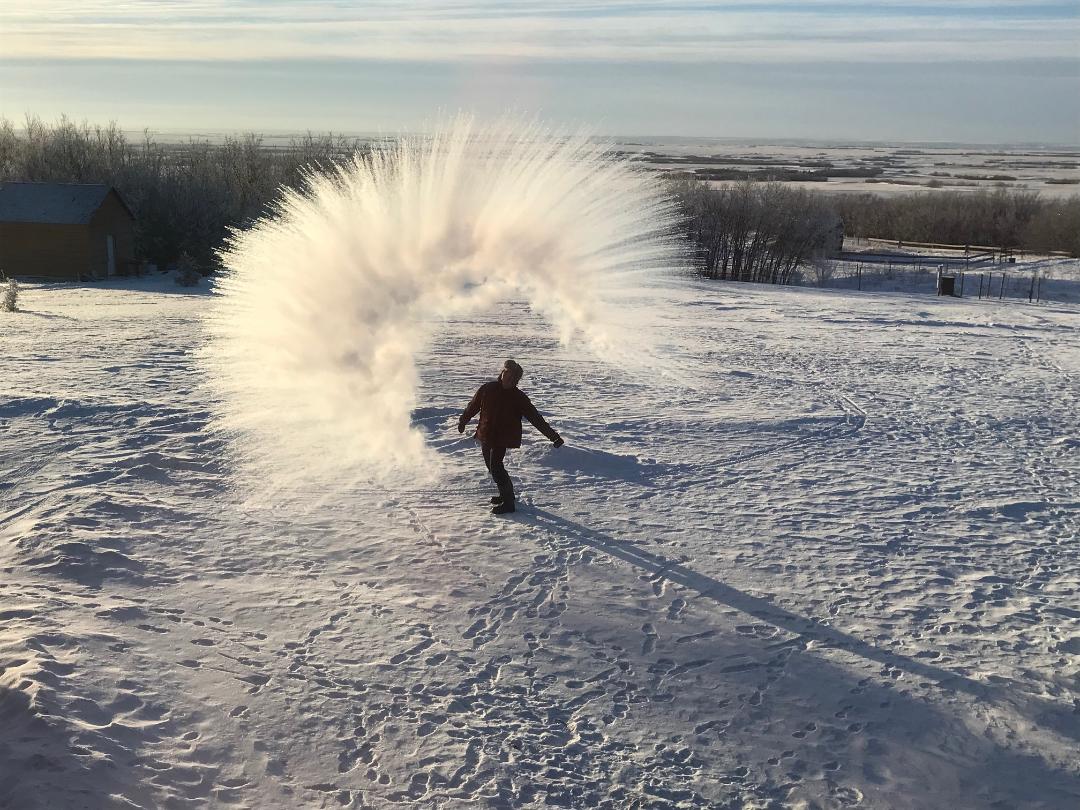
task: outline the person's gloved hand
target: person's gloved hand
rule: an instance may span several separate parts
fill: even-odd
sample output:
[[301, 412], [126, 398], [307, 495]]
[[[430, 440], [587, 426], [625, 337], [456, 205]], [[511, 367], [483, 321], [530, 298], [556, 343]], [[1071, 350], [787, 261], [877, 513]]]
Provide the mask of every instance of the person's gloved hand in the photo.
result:
[[564, 440], [560, 437], [553, 441], [553, 445], [556, 449], [564, 445]]
[[460, 434], [465, 432], [466, 423], [463, 419], [459, 419], [458, 426], [458, 430]]

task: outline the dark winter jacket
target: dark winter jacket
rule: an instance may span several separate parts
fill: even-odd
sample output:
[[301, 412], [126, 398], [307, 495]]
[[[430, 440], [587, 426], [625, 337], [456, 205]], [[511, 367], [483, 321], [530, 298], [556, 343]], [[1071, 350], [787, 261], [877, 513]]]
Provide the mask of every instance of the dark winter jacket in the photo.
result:
[[505, 389], [499, 380], [495, 380], [480, 387], [461, 416], [461, 424], [467, 423], [478, 411], [480, 415], [476, 436], [482, 444], [491, 447], [516, 448], [521, 446], [522, 430], [521, 419], [525, 418], [544, 435], [553, 442], [559, 441], [559, 434], [548, 425], [524, 392], [517, 388]]

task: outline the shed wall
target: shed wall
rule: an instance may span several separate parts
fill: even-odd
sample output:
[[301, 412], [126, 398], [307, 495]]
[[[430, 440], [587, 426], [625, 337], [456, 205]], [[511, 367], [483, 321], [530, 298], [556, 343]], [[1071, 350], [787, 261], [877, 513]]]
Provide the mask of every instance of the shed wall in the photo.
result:
[[30, 223], [0, 223], [0, 268], [7, 276], [26, 276], [74, 280], [78, 280], [81, 275], [88, 275], [104, 265], [96, 265], [91, 249], [91, 228], [86, 225], [65, 225]]
[[90, 221], [92, 260], [103, 278], [108, 268], [106, 236], [111, 234], [114, 239], [115, 255], [118, 274], [134, 271], [135, 254], [134, 223], [127, 209], [114, 192], [110, 192]]

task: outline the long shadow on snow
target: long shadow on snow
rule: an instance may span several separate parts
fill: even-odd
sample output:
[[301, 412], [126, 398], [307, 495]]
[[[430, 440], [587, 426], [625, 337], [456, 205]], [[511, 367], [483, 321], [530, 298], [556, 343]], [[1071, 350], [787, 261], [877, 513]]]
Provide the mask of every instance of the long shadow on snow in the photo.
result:
[[[579, 477], [583, 475], [608, 480], [619, 480], [650, 486], [655, 477], [666, 472], [674, 472], [674, 466], [652, 461], [644, 461], [635, 456], [613, 453], [579, 445], [567, 445], [553, 453], [545, 449], [539, 452], [531, 451], [528, 446], [515, 452], [532, 454], [536, 463], [543, 467]], [[410, 416], [411, 426], [426, 432], [428, 445], [440, 453], [479, 452], [479, 444], [474, 440], [471, 430], [460, 436], [454, 427], [461, 409], [446, 407], [423, 407], [414, 409]]]
[[567, 445], [554, 452], [544, 452], [535, 460], [538, 465], [575, 476], [577, 481], [583, 475], [609, 480], [619, 480], [649, 486], [656, 475], [668, 470], [668, 465], [649, 461], [644, 462], [635, 456], [619, 454], [591, 448]]
[[75, 290], [84, 289], [96, 291], [109, 291], [141, 293], [162, 293], [183, 296], [203, 296], [215, 294], [217, 277], [212, 276], [201, 277], [195, 286], [187, 287], [177, 284], [171, 274], [158, 273], [142, 276], [112, 277], [106, 280], [84, 281], [50, 281], [40, 282], [37, 286], [54, 289], [59, 288]]
[[62, 320], [77, 321], [78, 319], [72, 316], [65, 315], [54, 313], [39, 312], [33, 310], [19, 309], [19, 313], [22, 315], [39, 318], [47, 320]]
[[[664, 701], [662, 711], [697, 726], [679, 742], [694, 751], [687, 764], [704, 766], [698, 755], [711, 749], [711, 765], [698, 773], [699, 785], [709, 785], [710, 807], [841, 807], [858, 806], [911, 810], [946, 806], [941, 791], [950, 791], [956, 808], [1039, 808], [1080, 806], [1080, 783], [1068, 772], [1048, 765], [1036, 755], [1004, 748], [968, 727], [963, 712], [937, 707], [905, 690], [905, 682], [862, 677], [849, 668], [807, 651], [797, 640], [778, 641], [778, 636], [715, 635], [706, 640], [689, 636], [683, 657], [676, 651], [629, 653], [635, 668], [647, 671], [649, 680], [639, 686], [637, 697]], [[580, 614], [561, 613], [561, 629], [577, 631], [583, 640], [634, 650], [643, 638], [617, 619], [585, 606]], [[662, 798], [680, 783], [680, 773], [667, 773], [650, 792]], [[726, 799], [720, 784], [741, 786], [739, 800]], [[701, 615], [693, 629], [708, 627], [709, 618]], [[861, 803], [851, 792], [853, 786], [865, 794]], [[654, 807], [677, 806], [658, 800]], [[741, 777], [734, 765], [744, 765]]]
[[700, 596], [728, 606], [787, 631], [829, 646], [845, 650], [868, 660], [899, 669], [911, 675], [936, 682], [941, 687], [965, 692], [981, 700], [1004, 705], [1025, 705], [1032, 720], [1072, 739], [1080, 739], [1080, 718], [1062, 716], [1061, 708], [1027, 695], [1011, 695], [1003, 688], [974, 681], [959, 674], [884, 650], [813, 619], [790, 612], [765, 599], [752, 596], [709, 576], [696, 572], [672, 559], [654, 554], [627, 541], [619, 541], [545, 510], [530, 506], [527, 512], [520, 513], [520, 520], [554, 531], [567, 538], [626, 562], [653, 575], [660, 575], [672, 582], [697, 592]]

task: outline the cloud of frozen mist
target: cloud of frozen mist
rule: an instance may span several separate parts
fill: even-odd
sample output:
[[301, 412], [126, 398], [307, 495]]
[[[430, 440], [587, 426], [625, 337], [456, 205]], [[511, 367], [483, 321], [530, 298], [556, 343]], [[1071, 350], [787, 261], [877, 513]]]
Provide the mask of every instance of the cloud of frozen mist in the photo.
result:
[[647, 336], [613, 315], [621, 295], [636, 293], [659, 273], [683, 266], [683, 244], [674, 234], [676, 211], [656, 177], [611, 154], [610, 147], [583, 134], [558, 138], [535, 122], [507, 121], [485, 128], [462, 116], [427, 137], [401, 140], [394, 147], [357, 158], [334, 173], [312, 176], [305, 191], [287, 193], [273, 215], [234, 236], [222, 257], [226, 269], [207, 320], [210, 341], [201, 356], [216, 397], [215, 426], [230, 435], [239, 483], [260, 493], [346, 487], [360, 482], [426, 474], [439, 467], [419, 432], [409, 424], [419, 382], [414, 362], [443, 318], [483, 309], [509, 296], [524, 298], [551, 323], [564, 343], [581, 340], [603, 358], [627, 368], [651, 365]]

